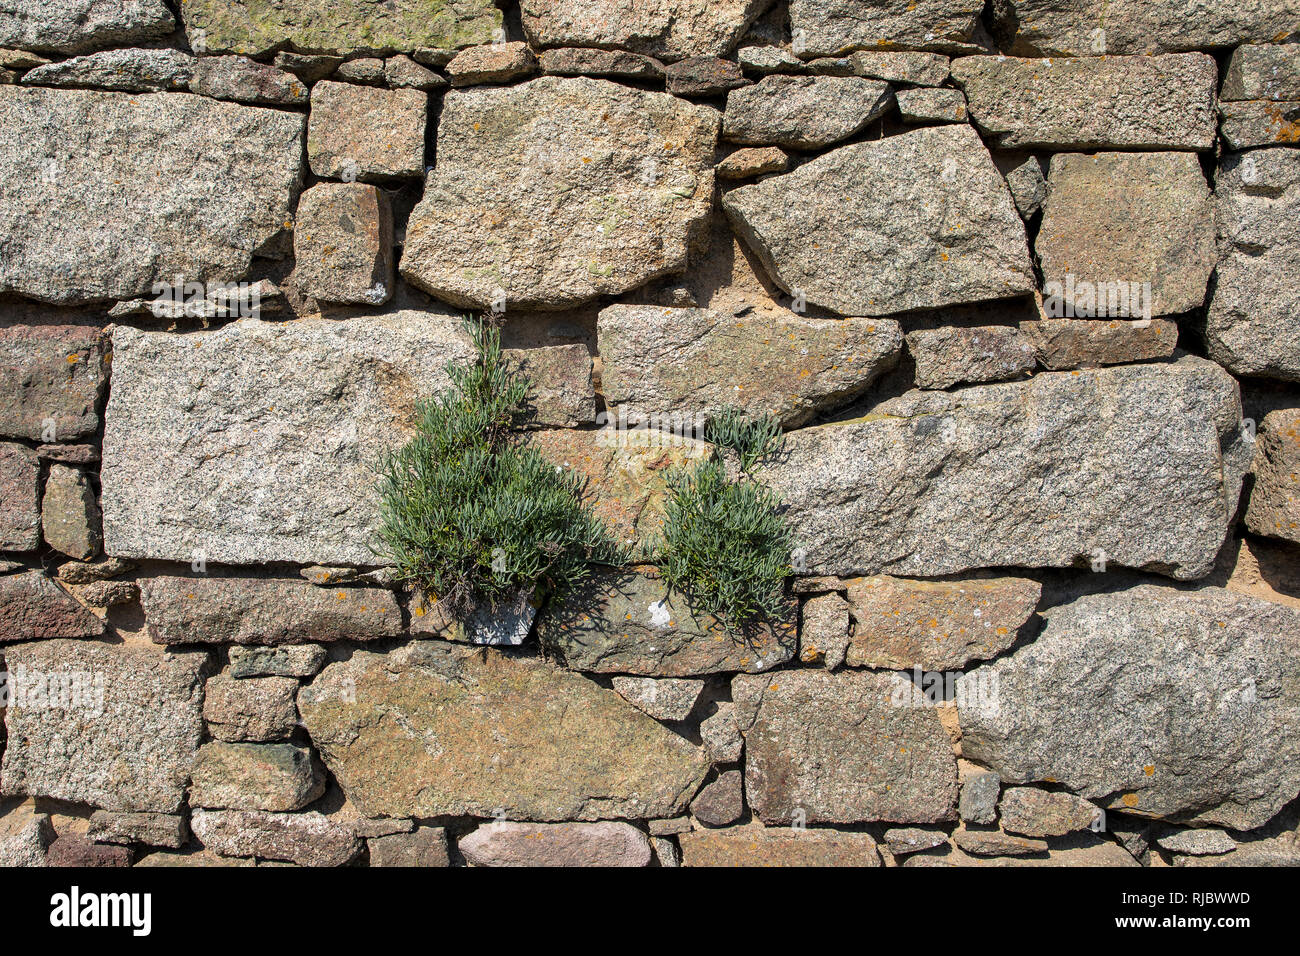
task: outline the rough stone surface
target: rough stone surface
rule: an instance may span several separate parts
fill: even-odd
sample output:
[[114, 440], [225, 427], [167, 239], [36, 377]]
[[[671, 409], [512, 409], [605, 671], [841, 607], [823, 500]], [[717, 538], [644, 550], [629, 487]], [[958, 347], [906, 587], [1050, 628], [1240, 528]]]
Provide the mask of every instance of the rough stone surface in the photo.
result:
[[329, 76], [344, 62], [341, 56], [302, 54], [286, 50], [275, 54], [274, 65], [295, 74], [307, 84], [312, 84]]
[[819, 149], [849, 137], [886, 112], [894, 101], [889, 84], [857, 77], [840, 77], [772, 75], [751, 86], [728, 93], [723, 130], [723, 137], [732, 142], [755, 146], [776, 145], [805, 150]]
[[681, 0], [675, 3], [657, 0], [631, 5], [619, 0], [588, 0], [578, 7], [567, 0], [522, 0], [520, 8], [524, 30], [533, 44], [544, 47], [569, 46], [579, 47], [620, 48], [670, 61], [693, 55], [726, 55], [748, 27], [770, 5], [762, 0]]
[[800, 642], [800, 660], [806, 663], [819, 663], [832, 670], [843, 664], [850, 642], [850, 604], [837, 594], [827, 594], [811, 598], [804, 603], [801, 609]]
[[57, 53], [76, 53], [102, 46], [121, 45], [153, 39], [170, 33], [175, 26], [175, 20], [163, 0], [11, 0], [0, 13], [0, 46]]
[[99, 553], [101, 541], [101, 516], [95, 493], [85, 472], [80, 469], [54, 463], [48, 470], [41, 508], [42, 534], [47, 544], [55, 550], [79, 560], [89, 560]]
[[229, 675], [234, 678], [245, 679], [261, 677], [313, 677], [324, 665], [327, 654], [323, 646], [312, 644], [268, 648], [252, 646], [234, 646], [229, 649]]
[[736, 51], [736, 60], [745, 71], [762, 75], [773, 73], [796, 73], [804, 71], [804, 63], [795, 55], [779, 46], [745, 46]]
[[202, 676], [208, 662], [207, 653], [172, 653], [141, 645], [111, 645], [81, 641], [57, 640], [6, 648], [5, 658], [18, 694], [30, 694], [28, 706], [17, 700], [4, 714], [8, 740], [3, 761], [3, 792], [81, 802], [107, 810], [173, 813], [181, 806], [192, 760], [202, 738]]
[[398, 177], [418, 177], [424, 174], [425, 140], [429, 96], [422, 91], [408, 89], [388, 90], [322, 80], [312, 88], [310, 116], [307, 133], [307, 154], [313, 172], [319, 177], [348, 180], [383, 181]]
[[102, 492], [106, 550], [116, 556], [247, 564], [268, 560], [373, 565], [378, 521], [373, 469], [384, 452], [401, 444], [413, 426], [415, 402], [447, 388], [446, 363], [467, 360], [473, 354], [468, 335], [457, 320], [414, 311], [394, 315], [274, 324], [245, 319], [213, 331], [179, 335], [120, 328], [114, 332], [113, 386], [106, 415]]
[[329, 302], [380, 305], [391, 297], [394, 286], [393, 224], [391, 205], [386, 194], [374, 186], [358, 183], [321, 183], [304, 192], [299, 202], [294, 235], [294, 245], [298, 282], [305, 294]]
[[361, 843], [352, 830], [320, 812], [282, 813], [251, 810], [199, 810], [194, 811], [191, 823], [195, 835], [206, 848], [222, 856], [251, 857], [290, 862], [302, 866], [342, 866], [353, 860], [361, 852]]
[[1106, 561], [1190, 580], [1210, 572], [1235, 508], [1249, 449], [1240, 431], [1241, 415], [1237, 384], [1215, 364], [1189, 356], [1174, 364], [1126, 366], [1072, 373], [1042, 373], [1023, 383], [979, 386], [955, 392], [915, 392], [884, 403], [863, 419], [797, 431], [787, 436], [784, 459], [765, 469], [766, 479], [786, 503], [796, 542], [806, 551], [809, 574], [895, 573], [933, 576], [988, 566], [1057, 567]]
[[1255, 478], [1245, 518], [1247, 527], [1256, 533], [1300, 543], [1300, 458], [1300, 411], [1289, 409], [1270, 412], [1265, 417], [1258, 432], [1253, 467]]
[[0, 642], [40, 639], [94, 637], [103, 633], [105, 624], [39, 571], [33, 570], [0, 576]]
[[945, 326], [909, 332], [906, 337], [908, 349], [915, 363], [915, 382], [922, 389], [945, 389], [957, 384], [998, 381], [1018, 378], [1033, 371], [1036, 364], [1035, 352], [1015, 327], [1002, 326], [960, 327]]
[[701, 721], [700, 728], [701, 737], [713, 763], [730, 763], [738, 761], [743, 751], [744, 739], [737, 724], [736, 707], [730, 700], [717, 703], [715, 713]]
[[528, 592], [518, 592], [493, 604], [485, 601], [476, 605], [468, 615], [460, 615], [450, 612], [438, 601], [430, 595], [417, 591], [412, 597], [410, 604], [411, 620], [409, 630], [413, 636], [435, 636], [454, 641], [493, 646], [518, 646], [528, 638], [537, 615], [538, 603]]
[[663, 65], [653, 58], [625, 51], [578, 48], [560, 48], [542, 51], [538, 58], [541, 72], [551, 75], [574, 76], [582, 75], [637, 80], [653, 80], [663, 75]]
[[66, 325], [16, 325], [0, 328], [0, 435], [34, 440], [69, 442], [96, 434], [100, 423], [99, 406], [107, 375], [107, 339], [98, 328]]
[[184, 845], [190, 836], [185, 816], [177, 814], [116, 812], [97, 810], [90, 817], [87, 833], [88, 838], [96, 842], [120, 844], [144, 844], [150, 846], [177, 849]]
[[291, 735], [297, 722], [296, 697], [298, 682], [292, 678], [271, 676], [243, 678], [222, 674], [210, 678], [205, 686], [204, 715], [211, 735], [218, 740], [260, 742], [284, 740]]
[[[928, 823], [952, 819], [958, 792], [956, 768], [949, 739], [932, 707], [893, 704], [897, 689], [895, 675], [801, 670], [770, 676], [740, 675], [733, 680], [732, 693], [746, 746], [745, 791], [754, 814], [766, 823], [789, 823], [799, 814], [805, 823], [849, 823], [870, 821]], [[861, 733], [863, 725], [874, 728], [870, 735]]]
[[446, 830], [440, 827], [420, 827], [413, 832], [392, 834], [367, 840], [370, 866], [386, 867], [451, 867]]
[[892, 828], [883, 833], [886, 847], [894, 856], [901, 856], [941, 846], [947, 842], [947, 835], [944, 831], [919, 828]]
[[[359, 651], [346, 661], [332, 663], [299, 694], [299, 709], [308, 733], [348, 798], [367, 816], [492, 815], [500, 809], [508, 818], [541, 821], [664, 817], [679, 814], [702, 781], [707, 767], [702, 751], [608, 691], [582, 677], [537, 660], [513, 658], [494, 650], [465, 648], [434, 642], [417, 642], [383, 655]], [[493, 774], [483, 774], [485, 764], [497, 767]]]
[[427, 91], [445, 88], [449, 82], [438, 74], [406, 56], [395, 56], [384, 61], [384, 76], [386, 84], [393, 88], [409, 88]]
[[752, 415], [773, 414], [788, 428], [805, 423], [822, 410], [844, 404], [867, 391], [872, 382], [896, 363], [903, 340], [898, 323], [887, 319], [814, 320], [792, 313], [775, 317], [734, 317], [703, 309], [679, 309], [650, 306], [613, 305], [600, 312], [597, 326], [604, 398], [612, 408], [625, 410], [629, 418], [658, 415], [687, 421], [704, 420], [727, 406], [738, 407]]
[[1160, 838], [1156, 841], [1161, 848], [1169, 852], [1197, 856], [1216, 856], [1232, 852], [1237, 848], [1237, 844], [1225, 831], [1214, 829], [1191, 829], [1179, 831]]
[[325, 589], [290, 579], [237, 578], [158, 576], [141, 581], [142, 601], [149, 635], [158, 644], [224, 643], [277, 645], [304, 641], [369, 640], [398, 635], [402, 630], [401, 612], [391, 591], [375, 588], [349, 588]]
[[592, 378], [593, 366], [591, 355], [584, 345], [574, 344], [521, 349], [508, 349], [503, 353], [510, 366], [530, 382], [530, 389], [525, 401], [521, 424], [569, 428], [592, 424], [596, 416], [596, 402]]
[[1040, 163], [1037, 159], [1031, 157], [1013, 168], [1004, 175], [1018, 210], [1023, 218], [1028, 219], [1038, 212], [1047, 196], [1047, 181]]
[[717, 778], [703, 787], [691, 804], [691, 812], [698, 821], [708, 827], [723, 827], [731, 825], [741, 818], [744, 813], [743, 776], [740, 770], [733, 770], [722, 771]]
[[974, 122], [1001, 147], [1187, 149], [1200, 150], [1212, 147], [1216, 129], [1215, 103], [1216, 63], [1210, 56], [1200, 53], [1153, 56], [1092, 56], [1049, 60], [983, 56], [958, 58], [951, 63], [952, 76], [965, 93]]
[[0, 549], [11, 551], [29, 551], [37, 549], [41, 543], [41, 523], [39, 493], [39, 461], [31, 450], [18, 444], [0, 443], [0, 504]]
[[[1214, 213], [1210, 191], [1195, 154], [1163, 152], [1159, 153], [1061, 153], [1052, 157], [1042, 223], [1035, 245], [1048, 293], [1061, 296], [1064, 312], [1050, 313], [1057, 317], [1144, 317], [1183, 312], [1199, 308], [1205, 300], [1206, 287], [1216, 262]], [[1102, 289], [1118, 284], [1149, 286], [1148, 314], [1129, 307], [1112, 308], [1109, 292], [1104, 306]], [[1089, 288], [1095, 289], [1096, 305], [1087, 298]], [[1096, 200], [1100, 193], [1108, 198], [1103, 204]]]
[[1300, 381], [1300, 326], [1293, 320], [1300, 308], [1300, 288], [1291, 280], [1300, 266], [1300, 149], [1274, 148], [1224, 156], [1216, 181], [1219, 256], [1215, 289], [1206, 321], [1206, 345], [1208, 356], [1235, 374]]
[[911, 48], [944, 51], [972, 50], [983, 5], [977, 0], [871, 0], [866, 4], [852, 0], [790, 0], [790, 23], [799, 54], [805, 57], [834, 56], [853, 49]]
[[378, 57], [364, 57], [349, 60], [340, 65], [333, 75], [333, 79], [340, 82], [361, 84], [371, 86], [383, 86], [386, 80], [385, 69], [385, 61]]
[[678, 678], [654, 678], [617, 676], [612, 679], [612, 688], [631, 704], [658, 720], [669, 721], [684, 721], [692, 711], [704, 688], [704, 681]]
[[1091, 828], [1102, 820], [1101, 812], [1094, 805], [1071, 794], [1050, 792], [1030, 787], [1012, 787], [1003, 792], [998, 808], [1002, 828], [1009, 833], [1031, 837], [1054, 837], [1077, 831]]
[[[144, 296], [159, 282], [173, 282], [178, 274], [187, 282], [232, 282], [244, 279], [254, 254], [270, 244], [283, 232], [300, 180], [304, 117], [292, 113], [221, 102], [189, 94], [163, 93], [144, 95], [0, 86], [0, 163], [12, 178], [0, 206], [0, 232], [8, 241], [0, 266], [0, 292], [10, 291], [43, 301], [69, 304]], [[187, 227], [196, 220], [206, 224], [202, 230]]]
[[775, 627], [763, 625], [743, 638], [731, 635], [712, 615], [692, 613], [687, 597], [668, 588], [659, 578], [635, 571], [611, 571], [597, 573], [543, 613], [537, 630], [542, 644], [560, 654], [569, 668], [582, 671], [662, 677], [684, 677], [728, 671], [758, 672], [770, 669], [793, 658], [797, 641], [793, 623]]
[[128, 49], [124, 50], [107, 50], [37, 67], [23, 75], [23, 85], [62, 87], [86, 87], [128, 92], [184, 91], [189, 88], [196, 62], [194, 57], [176, 50], [164, 49]]
[[458, 848], [472, 866], [543, 867], [593, 866], [598, 867], [644, 867], [650, 863], [651, 849], [647, 837], [639, 830], [624, 822], [570, 823], [557, 824], [501, 822], [485, 823], [459, 840]]
[[1062, 370], [1146, 361], [1171, 357], [1177, 345], [1178, 325], [1166, 319], [1137, 320], [1044, 319], [1021, 322], [1019, 327], [1023, 337], [1033, 345], [1039, 362], [1050, 370]]
[[883, 80], [893, 83], [904, 83], [922, 86], [939, 86], [949, 78], [949, 58], [941, 54], [922, 52], [881, 51], [858, 51], [848, 58], [854, 74]]
[[126, 867], [131, 865], [133, 854], [129, 847], [93, 843], [82, 835], [70, 832], [60, 834], [50, 845], [47, 851], [46, 865], [50, 867], [71, 868], [91, 868]]
[[1300, 146], [1300, 101], [1280, 102], [1262, 101], [1232, 102], [1222, 104], [1219, 111], [1221, 137], [1227, 149], [1240, 150], [1279, 145]]
[[993, 772], [979, 772], [972, 775], [962, 782], [959, 803], [959, 816], [964, 822], [986, 825], [994, 823], [997, 816], [997, 805], [1001, 788], [1000, 776]]
[[289, 44], [296, 52], [341, 55], [363, 52], [409, 51], [421, 48], [457, 48], [491, 41], [502, 26], [502, 13], [488, 0], [440, 0], [377, 5], [366, 0], [314, 0], [289, 4], [268, 0], [186, 0], [184, 21], [192, 48], [198, 39], [209, 53], [228, 52], [257, 57]]
[[319, 768], [315, 766], [310, 748], [290, 743], [235, 743], [215, 741], [204, 744], [199, 750], [193, 767], [190, 800], [191, 806], [217, 809], [284, 811], [298, 811], [325, 792], [325, 782]]
[[255, 62], [245, 57], [229, 56], [225, 57], [199, 57], [194, 64], [194, 74], [190, 86], [192, 92], [214, 98], [248, 103], [284, 106], [297, 106], [306, 104], [309, 99], [308, 87], [294, 74], [275, 66]]
[[762, 261], [770, 276], [782, 289], [803, 291], [808, 301], [846, 315], [880, 315], [1022, 294], [1035, 287], [1023, 227], [1004, 182], [974, 131], [964, 126], [932, 127], [837, 149], [787, 174], [727, 192], [721, 202], [736, 229]]
[[87, 605], [96, 608], [108, 608], [130, 603], [139, 599], [139, 586], [133, 582], [123, 581], [98, 581], [82, 586], [76, 590], [76, 597]]
[[1046, 852], [1048, 848], [1046, 841], [1012, 835], [995, 830], [972, 830], [960, 829], [954, 833], [953, 838], [957, 845], [966, 852], [980, 856], [1022, 856]]
[[0, 867], [45, 867], [47, 849], [55, 837], [49, 816], [35, 811], [30, 803], [19, 801], [6, 801], [0, 807]]
[[66, 584], [81, 585], [116, 578], [133, 570], [137, 567], [133, 562], [111, 557], [101, 557], [91, 562], [69, 561], [60, 565], [57, 572], [58, 579]]
[[480, 308], [495, 302], [509, 308], [560, 308], [624, 291], [685, 268], [687, 251], [708, 219], [713, 189], [712, 162], [719, 124], [717, 112], [661, 93], [641, 91], [586, 77], [543, 77], [517, 86], [455, 91], [446, 94], [438, 129], [438, 161], [408, 227], [401, 271], [406, 280], [453, 305]]
[[848, 603], [856, 625], [847, 653], [847, 664], [881, 669], [943, 671], [964, 669], [974, 661], [990, 659], [1012, 645], [1039, 602], [1041, 587], [1038, 582], [1023, 578], [1006, 577], [945, 581], [920, 581], [882, 575], [847, 581]]
[[1224, 101], [1261, 100], [1300, 100], [1300, 45], [1294, 44], [1279, 45], [1243, 45], [1234, 50], [1224, 75], [1219, 98]]
[[[1051, 611], [1046, 628], [1034, 642], [997, 664], [1000, 706], [961, 710], [964, 755], [996, 769], [1005, 781], [1016, 783], [1053, 779], [1083, 797], [1101, 801], [1107, 808], [1147, 817], [1168, 818], [1246, 829], [1264, 824], [1300, 791], [1300, 774], [1288, 754], [1297, 739], [1297, 691], [1282, 678], [1300, 664], [1300, 648], [1295, 639], [1300, 618], [1295, 610], [1209, 587], [1191, 593], [1143, 585], [1124, 592], [1086, 596]], [[1214, 709], [1215, 721], [1202, 719], [1208, 707]]]
[[702, 867], [873, 867], [881, 865], [875, 841], [866, 833], [819, 829], [767, 828], [758, 825], [717, 830], [701, 830], [681, 835], [682, 865]]
[[193, 851], [185, 852], [155, 851], [141, 857], [133, 866], [150, 868], [159, 867], [256, 867], [256, 860], [250, 859], [223, 857], [205, 849]]
[[720, 178], [731, 180], [749, 179], [763, 174], [786, 172], [790, 165], [790, 157], [778, 147], [746, 147], [734, 151], [718, 164], [716, 172]]
[[525, 42], [508, 42], [471, 47], [460, 52], [447, 64], [446, 70], [454, 87], [493, 83], [506, 83], [537, 72], [537, 60]]
[[664, 68], [667, 93], [679, 96], [710, 97], [719, 96], [750, 83], [744, 76], [741, 66], [736, 62], [711, 56], [697, 56], [683, 59]]
[[967, 121], [967, 110], [965, 98], [961, 91], [947, 88], [916, 88], [897, 92], [896, 98], [900, 113], [904, 122], [915, 123], [963, 123]]

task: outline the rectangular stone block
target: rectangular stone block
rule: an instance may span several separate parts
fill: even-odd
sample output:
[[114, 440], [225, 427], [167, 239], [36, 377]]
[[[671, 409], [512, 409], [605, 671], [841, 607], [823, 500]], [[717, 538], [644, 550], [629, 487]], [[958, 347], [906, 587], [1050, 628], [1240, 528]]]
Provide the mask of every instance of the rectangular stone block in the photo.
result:
[[107, 341], [100, 328], [64, 325], [18, 325], [0, 329], [0, 435], [50, 443], [67, 443], [95, 435], [99, 427], [99, 403], [107, 377], [106, 351]]

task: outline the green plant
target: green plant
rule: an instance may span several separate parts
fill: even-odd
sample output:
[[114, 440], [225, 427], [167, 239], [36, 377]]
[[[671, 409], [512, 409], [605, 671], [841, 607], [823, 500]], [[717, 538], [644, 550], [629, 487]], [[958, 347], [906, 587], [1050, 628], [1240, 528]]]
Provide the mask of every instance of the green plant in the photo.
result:
[[380, 470], [380, 555], [397, 566], [398, 577], [432, 593], [454, 614], [463, 616], [484, 601], [492, 605], [521, 591], [563, 592], [589, 576], [589, 563], [620, 563], [624, 555], [607, 530], [579, 500], [579, 479], [555, 467], [511, 432], [530, 385], [503, 360], [499, 330], [487, 322], [469, 322], [477, 356], [474, 362], [447, 366], [452, 388], [418, 406], [416, 435], [401, 449], [385, 457]]
[[704, 428], [704, 439], [717, 446], [734, 450], [739, 457], [742, 470], [748, 474], [760, 460], [778, 452], [783, 442], [783, 437], [778, 419], [770, 413], [752, 418], [738, 408], [727, 406], [711, 417]]

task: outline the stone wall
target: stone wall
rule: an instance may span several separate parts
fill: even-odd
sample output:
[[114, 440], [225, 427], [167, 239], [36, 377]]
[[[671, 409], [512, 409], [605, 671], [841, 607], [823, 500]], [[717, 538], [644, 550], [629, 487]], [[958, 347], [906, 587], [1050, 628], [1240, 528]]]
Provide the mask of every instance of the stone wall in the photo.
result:
[[[1288, 0], [1024, 0], [562, 0], [304, 0], [15, 0], [0, 12], [0, 645], [4, 663], [0, 865], [790, 864], [1139, 866], [1300, 863], [1300, 439], [1300, 5]], [[462, 314], [498, 314], [507, 348], [534, 381], [528, 440], [585, 481], [584, 497], [621, 539], [640, 545], [662, 525], [666, 470], [710, 453], [695, 426], [725, 405], [779, 417], [787, 445], [762, 475], [784, 500], [795, 541], [792, 616], [739, 641], [665, 585], [653, 565], [604, 570], [567, 599], [455, 625], [377, 559], [376, 462], [411, 433], [416, 402], [448, 388], [446, 365], [473, 355]]]

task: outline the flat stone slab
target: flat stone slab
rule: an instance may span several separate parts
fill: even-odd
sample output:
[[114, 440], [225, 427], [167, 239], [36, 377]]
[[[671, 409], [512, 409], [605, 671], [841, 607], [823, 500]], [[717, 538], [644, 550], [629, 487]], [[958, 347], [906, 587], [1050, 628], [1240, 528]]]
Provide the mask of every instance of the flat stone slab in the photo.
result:
[[0, 329], [0, 435], [45, 442], [69, 442], [95, 435], [100, 425], [100, 403], [107, 380], [107, 338], [99, 328], [67, 325], [15, 325]]
[[1162, 319], [1142, 320], [1045, 319], [1021, 322], [1019, 327], [1023, 337], [1033, 345], [1039, 362], [1048, 369], [1061, 370], [1145, 361], [1170, 357], [1178, 344], [1178, 326], [1172, 321]]
[[715, 830], [699, 830], [681, 834], [682, 865], [702, 867], [825, 867], [876, 867], [882, 865], [875, 840], [867, 833], [822, 829], [798, 829], [791, 827], [765, 827], [753, 825]]
[[728, 141], [751, 146], [776, 145], [805, 150], [821, 149], [854, 134], [889, 110], [893, 103], [893, 94], [888, 84], [859, 77], [771, 75], [756, 84], [731, 91], [727, 96], [722, 137]]
[[76, 53], [103, 46], [132, 44], [165, 36], [175, 28], [175, 19], [163, 0], [9, 0], [0, 14], [0, 49], [8, 47], [58, 53]]
[[523, 28], [534, 45], [541, 47], [587, 47], [623, 49], [671, 61], [698, 55], [723, 56], [731, 50], [753, 20], [763, 13], [768, 5], [764, 0], [647, 0], [633, 4], [612, 0], [586, 0], [579, 7], [566, 0], [521, 0], [520, 9]]
[[1300, 101], [1300, 47], [1295, 44], [1262, 45], [1246, 44], [1234, 50], [1224, 75], [1219, 98], [1224, 101], [1255, 100]]
[[853, 49], [879, 50], [914, 49], [945, 51], [972, 50], [983, 6], [978, 0], [873, 0], [868, 4], [847, 0], [790, 0], [790, 24], [796, 52], [806, 58], [835, 56]]
[[35, 453], [25, 446], [14, 443], [0, 443], [0, 510], [0, 549], [7, 551], [33, 551], [41, 546], [40, 488], [40, 462]]
[[99, 636], [105, 629], [103, 622], [40, 571], [34, 570], [0, 576], [0, 642], [63, 638], [82, 638]]
[[503, 821], [484, 824], [458, 840], [459, 849], [469, 863], [474, 866], [543, 867], [595, 866], [600, 867], [645, 867], [652, 857], [649, 841], [643, 832], [625, 822], [605, 821], [594, 823], [516, 823]]

